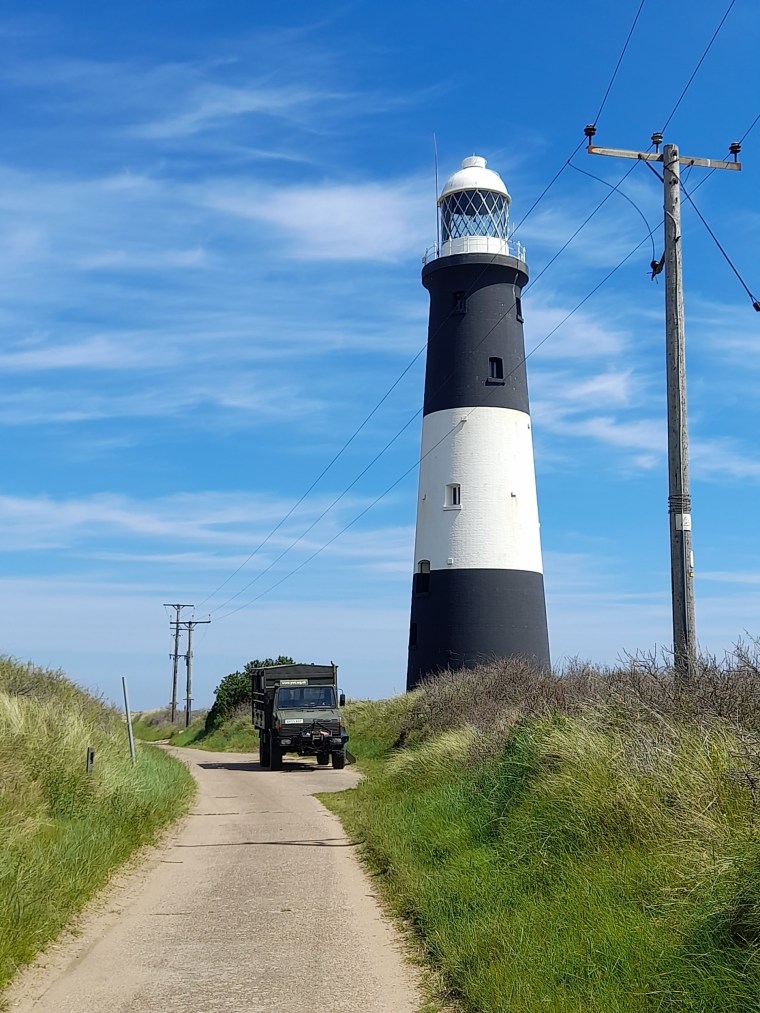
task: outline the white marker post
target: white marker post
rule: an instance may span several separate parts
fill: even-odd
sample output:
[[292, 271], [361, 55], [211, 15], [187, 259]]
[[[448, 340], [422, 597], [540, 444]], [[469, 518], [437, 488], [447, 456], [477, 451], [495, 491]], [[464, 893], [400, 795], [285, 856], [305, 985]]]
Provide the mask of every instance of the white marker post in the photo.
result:
[[125, 677], [122, 677], [122, 682], [126, 717], [128, 736], [130, 754], [133, 765], [136, 761], [136, 753], [132, 726], [131, 721], [131, 716], [128, 695], [127, 682]]

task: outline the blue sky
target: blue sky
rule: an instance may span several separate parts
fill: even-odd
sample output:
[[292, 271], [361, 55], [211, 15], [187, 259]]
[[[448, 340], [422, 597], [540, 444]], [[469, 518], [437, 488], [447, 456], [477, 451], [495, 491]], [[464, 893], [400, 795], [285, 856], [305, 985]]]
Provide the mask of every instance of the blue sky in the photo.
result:
[[[436, 237], [432, 134], [436, 132], [442, 178], [475, 151], [508, 183], [516, 225], [564, 163], [599, 106], [638, 3], [490, 5], [371, 3], [133, 3], [119, 7], [62, 0], [1, 7], [0, 97], [4, 111], [0, 167], [0, 419], [3, 453], [0, 511], [2, 651], [57, 667], [115, 699], [127, 674], [136, 708], [168, 700], [170, 636], [162, 601], [190, 602], [214, 621], [196, 631], [196, 700], [207, 705], [220, 678], [252, 657], [285, 652], [305, 661], [335, 661], [350, 694], [384, 696], [404, 686], [424, 354], [419, 356], [347, 449], [253, 558], [231, 576], [290, 510], [425, 345], [428, 297], [420, 283], [421, 255]], [[577, 656], [602, 661], [670, 642], [662, 284], [649, 279], [650, 240], [528, 359], [551, 644], [555, 661]], [[720, 654], [746, 632], [760, 635], [760, 456], [759, 445], [760, 317], [689, 206], [683, 219], [698, 634], [703, 647]], [[599, 122], [597, 144], [643, 149], [668, 116], [727, 6], [697, 0], [686, 9], [647, 1]], [[737, 0], [665, 135], [686, 154], [720, 158], [760, 113], [760, 9], [750, 0]], [[523, 299], [529, 352], [648, 234], [641, 216], [615, 193]], [[760, 124], [744, 141], [743, 173], [713, 173], [694, 198], [751, 288], [760, 289]], [[534, 279], [610, 189], [568, 167], [518, 230]], [[661, 254], [661, 187], [645, 165], [637, 165], [622, 187], [653, 227], [656, 257]], [[632, 165], [579, 151], [572, 163], [615, 184]]]

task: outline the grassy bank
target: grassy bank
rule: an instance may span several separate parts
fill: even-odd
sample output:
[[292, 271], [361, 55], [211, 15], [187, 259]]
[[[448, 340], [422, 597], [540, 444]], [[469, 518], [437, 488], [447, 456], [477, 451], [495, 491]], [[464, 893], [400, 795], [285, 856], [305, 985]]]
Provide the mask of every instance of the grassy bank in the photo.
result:
[[[187, 769], [155, 748], [138, 746], [138, 763], [133, 766], [129, 758], [125, 724], [116, 711], [74, 685], [61, 674], [0, 657], [0, 929], [0, 987], [6, 984], [20, 965], [31, 960], [44, 945], [54, 938], [91, 896], [139, 846], [155, 840], [160, 830], [188, 809], [195, 785]], [[95, 769], [88, 774], [85, 768], [87, 746], [95, 748]]]
[[760, 714], [760, 679], [756, 659], [746, 655], [730, 665], [705, 664], [688, 698], [675, 692], [669, 670], [651, 664], [603, 671], [576, 665], [563, 679], [537, 675], [520, 665], [489, 666], [471, 673], [448, 675], [404, 698], [350, 707], [351, 745], [368, 774], [355, 791], [324, 797], [362, 846], [392, 908], [407, 920], [445, 982], [447, 993], [467, 1013], [555, 1011], [563, 1013], [637, 1013], [645, 1011], [746, 1012], [760, 1010], [760, 755], [756, 729]]
[[133, 729], [136, 737], [143, 741], [151, 742], [164, 740], [173, 745], [216, 751], [253, 752], [258, 751], [258, 734], [251, 721], [250, 712], [235, 716], [211, 729], [207, 729], [205, 713], [197, 715], [187, 729], [182, 723], [171, 725], [169, 711], [159, 710], [142, 713], [133, 723]]

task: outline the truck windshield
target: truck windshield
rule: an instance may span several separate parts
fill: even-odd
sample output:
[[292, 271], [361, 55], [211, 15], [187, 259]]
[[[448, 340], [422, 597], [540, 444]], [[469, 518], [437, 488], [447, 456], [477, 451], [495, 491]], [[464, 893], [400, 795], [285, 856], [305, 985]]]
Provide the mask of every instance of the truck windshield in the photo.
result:
[[334, 687], [328, 686], [305, 686], [303, 687], [282, 687], [278, 688], [276, 707], [283, 709], [336, 708]]

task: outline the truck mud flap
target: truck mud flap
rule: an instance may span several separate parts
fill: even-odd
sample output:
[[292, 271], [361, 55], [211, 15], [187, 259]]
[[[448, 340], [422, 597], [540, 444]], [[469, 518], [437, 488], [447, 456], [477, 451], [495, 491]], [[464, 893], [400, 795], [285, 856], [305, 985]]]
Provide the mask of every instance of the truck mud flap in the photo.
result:
[[357, 761], [355, 755], [351, 753], [347, 748], [346, 750], [346, 760], [348, 764], [355, 764]]

